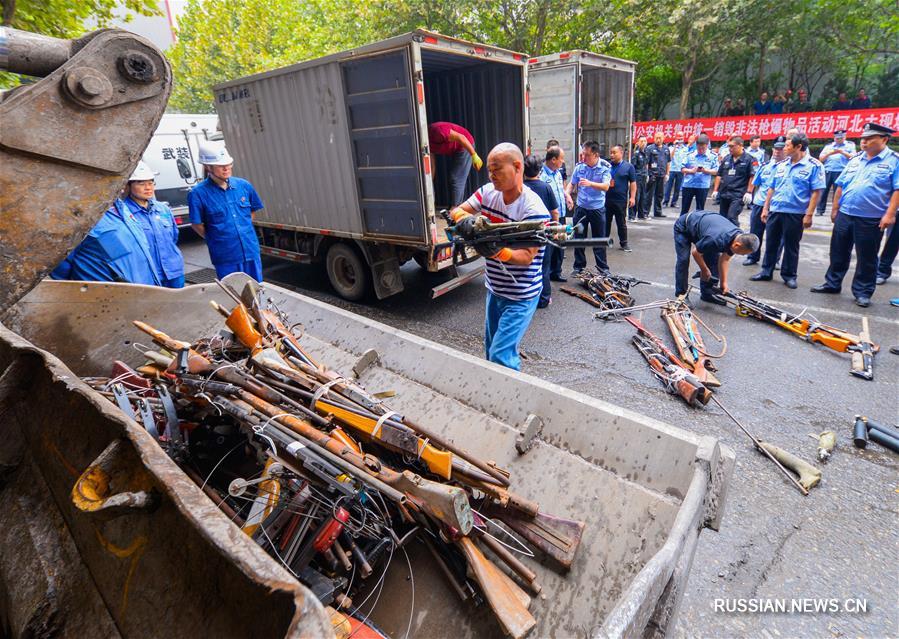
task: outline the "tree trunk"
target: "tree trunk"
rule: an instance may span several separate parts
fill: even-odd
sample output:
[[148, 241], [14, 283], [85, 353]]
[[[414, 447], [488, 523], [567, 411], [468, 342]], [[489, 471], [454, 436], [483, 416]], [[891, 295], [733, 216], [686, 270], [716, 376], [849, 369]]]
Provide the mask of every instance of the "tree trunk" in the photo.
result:
[[689, 102], [697, 60], [698, 55], [694, 47], [690, 47], [687, 58], [687, 62], [682, 75], [682, 84], [679, 108], [679, 119], [685, 119]]
[[11, 26], [15, 15], [16, 7], [16, 0], [2, 0], [2, 22], [3, 26]]
[[763, 90], [764, 92], [765, 68], [765, 61], [767, 46], [767, 42], [763, 39], [760, 47], [757, 86], [756, 95], [760, 95]]

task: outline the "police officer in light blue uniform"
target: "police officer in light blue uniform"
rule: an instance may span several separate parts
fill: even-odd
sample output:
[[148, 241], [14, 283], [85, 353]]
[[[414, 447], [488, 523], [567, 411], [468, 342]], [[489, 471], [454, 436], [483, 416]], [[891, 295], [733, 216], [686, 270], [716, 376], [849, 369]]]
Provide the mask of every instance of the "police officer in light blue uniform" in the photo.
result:
[[894, 130], [878, 124], [866, 123], [863, 130], [864, 151], [851, 159], [837, 181], [832, 216], [834, 227], [830, 245], [830, 263], [824, 284], [812, 288], [812, 292], [836, 294], [840, 292], [843, 279], [848, 270], [853, 246], [855, 247], [857, 262], [852, 284], [852, 291], [857, 305], [867, 307], [874, 292], [878, 265], [878, 252], [884, 231], [891, 227], [895, 230], [896, 214], [899, 207], [899, 155], [888, 148], [887, 144]]
[[[605, 237], [606, 229], [606, 212], [605, 208], [606, 194], [611, 184], [611, 164], [600, 157], [600, 147], [596, 141], [589, 141], [583, 144], [583, 162], [577, 164], [571, 175], [571, 180], [566, 187], [566, 193], [570, 196], [573, 189], [577, 186], [577, 198], [573, 222], [574, 226], [583, 225], [575, 234], [579, 237], [586, 237], [588, 228], [594, 238]], [[606, 272], [610, 269], [606, 259], [606, 247], [595, 246], [593, 251], [597, 269], [602, 272]], [[575, 276], [587, 266], [585, 250], [577, 247], [574, 252], [574, 262], [572, 275]]]
[[856, 148], [854, 142], [845, 140], [846, 130], [835, 130], [834, 135], [834, 142], [826, 144], [818, 157], [825, 167], [825, 188], [818, 203], [817, 215], [823, 216], [826, 208], [827, 199], [831, 189], [839, 176], [845, 168], [849, 161], [856, 153]]
[[232, 176], [233, 160], [224, 145], [213, 142], [200, 142], [199, 159], [207, 174], [206, 179], [192, 189], [188, 196], [189, 215], [192, 227], [200, 236], [205, 237], [211, 260], [220, 279], [233, 272], [244, 272], [261, 283], [262, 279], [261, 251], [253, 223], [253, 215], [263, 208], [263, 203], [251, 183], [246, 180]]
[[712, 177], [716, 175], [719, 164], [717, 156], [708, 150], [709, 139], [706, 134], [700, 134], [696, 140], [696, 150], [687, 155], [681, 170], [684, 175], [682, 190], [683, 199], [680, 215], [684, 215], [688, 212], [693, 201], [695, 198], [697, 211], [705, 209], [706, 200]]
[[160, 286], [161, 282], [143, 229], [123, 201], [117, 199], [83, 240], [51, 274], [51, 278], [57, 280], [67, 280], [134, 283]]
[[162, 286], [170, 288], [182, 288], [185, 282], [183, 257], [177, 245], [179, 231], [173, 215], [167, 204], [155, 200], [155, 174], [147, 164], [141, 161], [129, 179], [126, 189], [125, 205], [141, 226], [145, 234], [156, 269], [161, 279]]
[[[770, 185], [776, 165], [784, 159], [785, 136], [778, 136], [774, 141], [771, 161], [762, 165], [752, 178], [752, 206], [750, 220], [750, 232], [758, 237], [763, 242], [766, 225], [761, 219], [761, 215], [767, 196], [767, 191]], [[761, 247], [744, 260], [743, 265], [747, 266], [757, 264], [761, 257]]]

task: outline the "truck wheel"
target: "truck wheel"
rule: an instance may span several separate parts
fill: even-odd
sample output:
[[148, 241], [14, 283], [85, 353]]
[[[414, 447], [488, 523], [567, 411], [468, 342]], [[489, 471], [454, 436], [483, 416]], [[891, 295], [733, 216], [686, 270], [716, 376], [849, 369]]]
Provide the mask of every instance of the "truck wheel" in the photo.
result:
[[368, 291], [371, 277], [369, 268], [362, 256], [352, 247], [345, 243], [340, 242], [332, 245], [328, 250], [326, 257], [326, 267], [329, 280], [332, 286], [341, 297], [350, 301], [358, 301], [364, 298]]
[[428, 257], [426, 253], [418, 251], [413, 254], [413, 260], [417, 263], [419, 267], [426, 271], [428, 270]]

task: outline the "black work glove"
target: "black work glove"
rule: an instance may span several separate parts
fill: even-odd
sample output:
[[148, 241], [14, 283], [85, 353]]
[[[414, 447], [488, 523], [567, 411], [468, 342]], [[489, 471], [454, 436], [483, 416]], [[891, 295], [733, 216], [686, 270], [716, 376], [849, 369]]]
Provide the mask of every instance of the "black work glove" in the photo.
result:
[[475, 236], [475, 222], [477, 218], [472, 215], [468, 215], [457, 222], [454, 227], [455, 234], [466, 240], [472, 240]]
[[488, 242], [484, 243], [479, 243], [473, 246], [478, 254], [486, 258], [490, 258], [497, 254], [501, 250], [502, 246], [496, 242]]

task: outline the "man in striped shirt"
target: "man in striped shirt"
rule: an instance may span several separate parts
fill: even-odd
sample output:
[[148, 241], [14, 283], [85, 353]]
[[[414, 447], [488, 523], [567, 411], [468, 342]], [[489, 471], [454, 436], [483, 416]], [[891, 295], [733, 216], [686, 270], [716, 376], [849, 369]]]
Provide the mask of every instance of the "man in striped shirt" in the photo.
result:
[[[544, 247], [514, 249], [492, 245], [478, 247], [478, 251], [486, 258], [486, 290], [485, 353], [488, 360], [516, 370], [520, 370], [519, 345], [536, 310], [543, 283], [542, 266]], [[491, 183], [481, 187], [464, 203], [451, 213], [460, 235], [464, 236], [473, 232], [476, 216], [482, 216], [494, 223], [541, 220], [548, 223], [551, 217], [539, 196], [523, 185], [524, 158], [520, 149], [512, 143], [501, 143], [491, 150], [487, 163]]]

